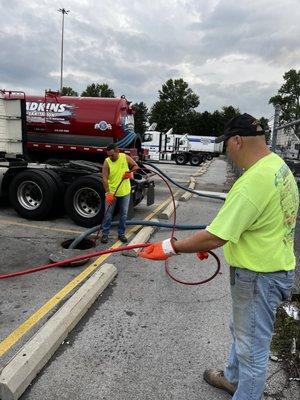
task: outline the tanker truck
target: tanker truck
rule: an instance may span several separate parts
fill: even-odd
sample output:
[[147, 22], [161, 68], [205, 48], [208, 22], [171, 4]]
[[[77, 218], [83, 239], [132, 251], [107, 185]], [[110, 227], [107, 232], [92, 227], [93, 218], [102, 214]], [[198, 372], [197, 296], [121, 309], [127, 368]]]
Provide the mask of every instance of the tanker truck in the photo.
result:
[[[120, 98], [86, 98], [62, 96], [55, 92], [48, 92], [43, 96], [27, 96], [22, 92], [0, 91], [0, 196], [8, 199], [19, 215], [28, 219], [42, 220], [61, 212], [63, 207], [73, 222], [85, 227], [90, 227], [100, 224], [104, 215], [105, 195], [102, 183], [102, 163], [106, 155], [106, 146], [111, 143], [116, 143], [121, 150], [136, 160], [142, 168], [141, 161], [147, 157], [147, 151], [141, 149], [141, 140], [134, 130], [134, 110], [124, 96]], [[150, 175], [144, 169], [133, 175], [130, 210], [147, 196], [147, 205], [154, 204], [154, 183]]]
[[134, 111], [129, 101], [123, 96], [119, 98], [104, 98], [82, 97], [61, 96], [59, 92], [46, 92], [44, 96], [26, 96], [26, 121], [27, 151], [31, 160], [44, 161], [50, 158], [83, 159], [99, 162], [103, 161], [106, 154], [105, 149], [108, 144], [115, 143], [127, 153], [137, 159], [143, 159], [146, 153], [141, 148], [141, 138], [134, 130]]

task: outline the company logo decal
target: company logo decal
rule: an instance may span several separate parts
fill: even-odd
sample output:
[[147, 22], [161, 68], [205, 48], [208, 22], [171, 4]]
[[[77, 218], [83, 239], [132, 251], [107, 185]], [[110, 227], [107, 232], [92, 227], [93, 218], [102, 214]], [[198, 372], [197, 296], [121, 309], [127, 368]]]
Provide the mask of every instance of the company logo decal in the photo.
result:
[[106, 121], [101, 121], [93, 126], [95, 127], [93, 128], [98, 129], [102, 131], [110, 130], [112, 129], [112, 125], [107, 123]]
[[74, 106], [69, 104], [49, 102], [26, 102], [26, 108], [27, 122], [31, 123], [30, 122], [34, 123], [38, 122], [45, 123], [45, 122], [52, 123], [70, 124], [70, 120], [74, 114]]

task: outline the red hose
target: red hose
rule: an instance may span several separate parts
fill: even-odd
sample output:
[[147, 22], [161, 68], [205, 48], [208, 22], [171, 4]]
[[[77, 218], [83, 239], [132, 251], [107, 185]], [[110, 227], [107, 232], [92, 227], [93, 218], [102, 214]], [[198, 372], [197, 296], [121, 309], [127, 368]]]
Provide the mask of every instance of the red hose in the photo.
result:
[[193, 282], [183, 281], [178, 279], [170, 273], [168, 264], [168, 260], [166, 260], [165, 265], [165, 270], [168, 276], [176, 282], [181, 284], [188, 285], [197, 285], [204, 284], [210, 281], [216, 277], [220, 270], [221, 266], [220, 260], [219, 259], [217, 255], [211, 251], [207, 251], [207, 253], [211, 254], [215, 259], [217, 262], [217, 268], [213, 275], [206, 279], [201, 281]]
[[110, 248], [105, 250], [101, 250], [67, 259], [66, 260], [48, 264], [13, 273], [8, 274], [0, 275], [0, 279], [5, 279], [37, 272], [43, 270], [54, 267], [59, 267], [68, 265], [76, 261], [80, 261], [85, 259], [102, 255], [121, 251], [125, 250], [129, 250], [133, 249], [146, 247], [150, 245], [150, 243], [142, 243], [140, 244], [124, 246], [121, 246], [117, 248]]
[[[63, 261], [47, 264], [25, 270], [20, 271], [13, 273], [0, 275], [0, 280], [6, 279], [29, 274], [47, 269], [56, 267], [60, 267], [72, 264], [73, 262], [80, 261], [85, 259], [107, 254], [128, 250], [139, 248], [143, 248], [147, 247], [152, 243], [141, 243], [141, 244], [122, 246], [114, 249], [110, 248], [105, 250], [101, 250], [67, 259]], [[214, 279], [219, 272], [221, 266], [220, 261], [217, 255], [211, 251], [206, 251], [209, 253], [216, 259], [217, 263], [217, 268], [213, 275], [205, 280], [194, 282], [183, 281], [178, 279], [170, 273], [168, 264], [168, 260], [165, 261], [165, 270], [168, 276], [173, 280], [178, 283], [186, 285], [197, 285], [204, 284]]]

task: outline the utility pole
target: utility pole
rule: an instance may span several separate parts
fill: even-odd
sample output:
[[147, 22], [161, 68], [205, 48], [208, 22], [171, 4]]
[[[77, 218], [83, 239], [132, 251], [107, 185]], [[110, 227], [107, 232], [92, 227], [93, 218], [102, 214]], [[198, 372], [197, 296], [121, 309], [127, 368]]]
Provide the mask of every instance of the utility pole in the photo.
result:
[[275, 151], [277, 139], [277, 132], [279, 124], [279, 117], [281, 109], [280, 105], [276, 103], [275, 108], [274, 121], [273, 125], [272, 140], [272, 144], [271, 149], [274, 153]]
[[64, 17], [66, 13], [66, 15], [71, 11], [69, 10], [65, 10], [64, 8], [60, 8], [59, 10], [58, 8], [58, 12], [62, 13], [62, 26], [61, 43], [61, 67], [60, 84], [60, 92], [62, 92], [63, 84], [63, 54], [64, 36]]

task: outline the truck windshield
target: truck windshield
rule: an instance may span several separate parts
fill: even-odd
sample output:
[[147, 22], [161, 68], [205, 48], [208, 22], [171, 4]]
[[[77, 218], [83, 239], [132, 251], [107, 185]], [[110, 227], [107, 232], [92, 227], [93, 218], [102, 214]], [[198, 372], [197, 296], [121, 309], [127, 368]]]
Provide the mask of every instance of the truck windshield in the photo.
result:
[[123, 119], [122, 123], [123, 127], [125, 133], [129, 133], [134, 131], [134, 116], [131, 114], [127, 114]]
[[143, 137], [143, 141], [146, 142], [152, 141], [153, 135], [148, 133], [145, 133]]

